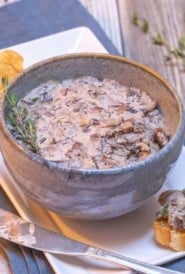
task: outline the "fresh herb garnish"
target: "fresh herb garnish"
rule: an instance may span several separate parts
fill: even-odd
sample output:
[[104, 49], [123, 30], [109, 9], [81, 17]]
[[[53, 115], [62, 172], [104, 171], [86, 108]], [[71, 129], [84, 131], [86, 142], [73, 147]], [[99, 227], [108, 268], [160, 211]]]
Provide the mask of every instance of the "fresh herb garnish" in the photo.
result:
[[162, 209], [161, 210], [162, 217], [163, 215], [164, 217], [168, 215], [168, 205], [164, 205]]
[[26, 108], [18, 106], [18, 100], [19, 102], [17, 95], [13, 93], [10, 93], [8, 89], [8, 80], [5, 76], [2, 79], [2, 85], [4, 89], [5, 97], [6, 102], [7, 102], [10, 109], [8, 116], [7, 114], [7, 119], [11, 126], [16, 129], [18, 136], [23, 142], [29, 146], [32, 151], [36, 153], [39, 151], [39, 147], [37, 143], [36, 133], [36, 129], [34, 121], [30, 118], [26, 117], [28, 116], [28, 112]]
[[[166, 54], [165, 52], [164, 59], [166, 64], [170, 64], [175, 66], [179, 66], [179, 65], [184, 68], [185, 68], [185, 36], [180, 37], [178, 41], [178, 47], [174, 48], [172, 47], [165, 37], [165, 36], [158, 32], [159, 33], [152, 31], [147, 20], [145, 19], [140, 19], [137, 13], [135, 12], [134, 11], [132, 18], [132, 23], [136, 26], [140, 28], [144, 33], [149, 33], [151, 37], [151, 41], [152, 41], [154, 45], [156, 45], [164, 47], [166, 50]], [[174, 61], [175, 59], [175, 63]]]

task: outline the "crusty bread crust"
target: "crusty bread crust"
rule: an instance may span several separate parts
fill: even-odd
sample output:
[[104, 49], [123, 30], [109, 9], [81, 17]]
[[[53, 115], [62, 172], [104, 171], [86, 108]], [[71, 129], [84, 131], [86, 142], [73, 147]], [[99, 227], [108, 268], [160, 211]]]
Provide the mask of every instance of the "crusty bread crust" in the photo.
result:
[[181, 231], [173, 230], [171, 232], [171, 238], [170, 247], [175, 250], [178, 251], [185, 251], [185, 231]]
[[153, 224], [154, 234], [154, 239], [160, 244], [164, 246], [169, 246], [170, 242], [171, 242], [170, 227], [169, 228], [167, 220], [155, 220]]
[[169, 247], [176, 251], [185, 251], [185, 229], [184, 231], [176, 230], [172, 228], [168, 225], [168, 223], [167, 219], [158, 219], [153, 222], [153, 224], [154, 238], [156, 242], [166, 247]]

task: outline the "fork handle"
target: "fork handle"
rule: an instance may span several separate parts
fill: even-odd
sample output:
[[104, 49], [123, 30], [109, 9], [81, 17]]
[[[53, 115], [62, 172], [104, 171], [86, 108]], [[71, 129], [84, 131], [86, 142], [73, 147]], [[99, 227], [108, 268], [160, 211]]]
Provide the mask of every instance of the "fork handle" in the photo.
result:
[[182, 272], [180, 272], [168, 269], [154, 265], [143, 262], [130, 258], [101, 249], [94, 247], [88, 247], [88, 248], [85, 253], [85, 255], [89, 256], [106, 261], [117, 264], [121, 266], [127, 267], [128, 269], [138, 271], [142, 273], [149, 274], [182, 274]]

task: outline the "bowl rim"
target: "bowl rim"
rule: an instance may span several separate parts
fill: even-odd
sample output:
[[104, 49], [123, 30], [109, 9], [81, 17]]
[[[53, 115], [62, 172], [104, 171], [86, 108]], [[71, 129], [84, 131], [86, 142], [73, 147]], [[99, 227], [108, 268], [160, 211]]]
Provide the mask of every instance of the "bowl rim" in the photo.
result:
[[19, 152], [23, 154], [31, 160], [35, 161], [39, 164], [42, 164], [49, 167], [49, 168], [63, 171], [70, 172], [79, 173], [83, 175], [110, 175], [123, 173], [127, 173], [133, 170], [137, 170], [142, 167], [150, 165], [154, 160], [158, 159], [159, 161], [169, 153], [172, 149], [180, 137], [184, 134], [185, 126], [185, 111], [181, 100], [179, 96], [173, 87], [157, 72], [151, 68], [145, 65], [132, 60], [128, 58], [116, 55], [105, 53], [98, 53], [88, 52], [86, 53], [73, 53], [56, 56], [45, 59], [34, 64], [25, 69], [19, 76], [14, 79], [8, 87], [8, 89], [12, 89], [18, 80], [24, 77], [24, 75], [37, 68], [51, 62], [62, 61], [68, 59], [88, 58], [107, 59], [115, 61], [119, 61], [139, 68], [144, 71], [152, 75], [159, 80], [162, 84], [166, 86], [168, 90], [173, 96], [177, 103], [179, 110], [180, 117], [177, 129], [173, 136], [170, 140], [166, 146], [156, 153], [148, 157], [144, 160], [131, 164], [124, 166], [105, 169], [89, 169], [81, 168], [69, 167], [61, 163], [48, 160], [44, 159], [43, 157], [33, 152], [25, 146], [18, 143], [9, 131], [6, 125], [5, 117], [4, 113], [5, 99], [4, 93], [0, 95], [0, 131], [4, 136]]

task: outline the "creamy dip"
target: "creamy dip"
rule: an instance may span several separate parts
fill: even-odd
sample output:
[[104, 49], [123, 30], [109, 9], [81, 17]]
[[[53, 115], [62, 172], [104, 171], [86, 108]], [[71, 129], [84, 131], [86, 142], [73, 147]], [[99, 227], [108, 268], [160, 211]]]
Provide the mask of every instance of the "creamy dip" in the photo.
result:
[[61, 83], [53, 80], [43, 84], [31, 91], [19, 102], [19, 106], [23, 106], [27, 108], [29, 116], [35, 121], [37, 141], [40, 148], [39, 152], [42, 157], [48, 160], [55, 161], [70, 167], [90, 169], [104, 169], [125, 166], [129, 164], [137, 162], [160, 150], [167, 143], [169, 138], [163, 119], [156, 102], [145, 92], [133, 87], [126, 87], [114, 80], [107, 79], [101, 80], [89, 76], [85, 76], [80, 78], [67, 80]]

